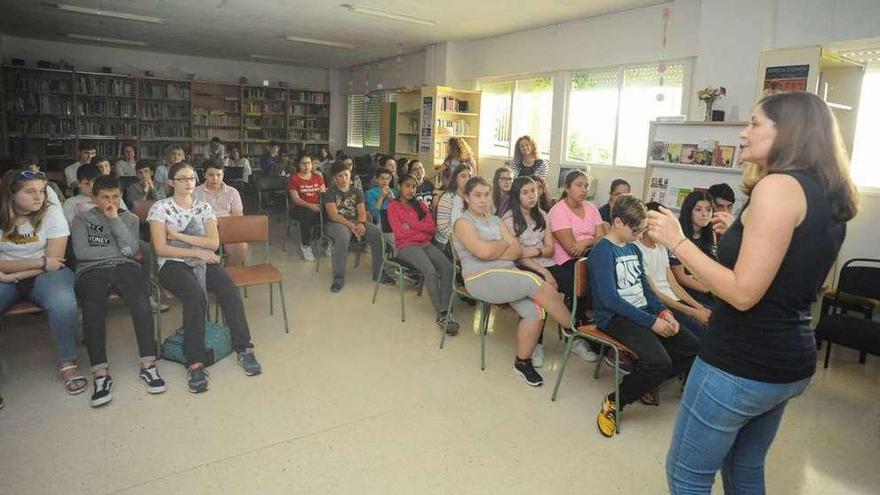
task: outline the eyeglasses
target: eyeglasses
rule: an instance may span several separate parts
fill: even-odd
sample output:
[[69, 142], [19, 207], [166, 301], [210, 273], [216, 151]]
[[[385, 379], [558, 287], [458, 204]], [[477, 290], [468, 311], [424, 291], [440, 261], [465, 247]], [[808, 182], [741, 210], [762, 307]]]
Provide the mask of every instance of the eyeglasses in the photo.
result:
[[196, 181], [196, 177], [194, 176], [191, 176], [187, 177], [181, 177], [173, 178], [172, 180], [180, 182], [190, 182], [195, 183]]
[[46, 180], [46, 174], [41, 171], [23, 170], [17, 175], [15, 180], [16, 182], [20, 181], [37, 180], [35, 179]]

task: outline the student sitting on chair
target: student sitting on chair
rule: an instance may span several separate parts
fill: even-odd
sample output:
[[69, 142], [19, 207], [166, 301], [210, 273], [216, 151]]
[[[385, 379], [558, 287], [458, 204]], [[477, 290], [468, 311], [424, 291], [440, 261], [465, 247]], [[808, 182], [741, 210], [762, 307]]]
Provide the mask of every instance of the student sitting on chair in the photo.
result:
[[[590, 284], [593, 295], [593, 304], [598, 328], [633, 351], [639, 357], [632, 371], [623, 378], [619, 388], [621, 409], [638, 400], [647, 405], [657, 404], [653, 391], [666, 379], [688, 371], [699, 349], [699, 340], [688, 330], [680, 325], [670, 311], [666, 309], [648, 285], [641, 253], [633, 243], [645, 233], [647, 209], [640, 200], [631, 195], [621, 195], [616, 200], [611, 210], [612, 224], [609, 233], [594, 246], [588, 257]], [[618, 413], [615, 409], [615, 398], [613, 392], [604, 398], [597, 420], [598, 429], [607, 438], [615, 434]]]
[[451, 179], [446, 189], [437, 197], [433, 210], [436, 226], [436, 232], [434, 238], [435, 244], [451, 259], [451, 245], [449, 241], [452, 234], [453, 224], [461, 215], [464, 211], [464, 187], [473, 175], [473, 169], [467, 164], [460, 164], [452, 173]]
[[210, 204], [193, 198], [196, 180], [195, 168], [184, 162], [180, 162], [169, 169], [169, 185], [174, 195], [153, 204], [147, 218], [150, 226], [151, 238], [159, 267], [158, 277], [161, 284], [183, 303], [183, 352], [187, 361], [188, 388], [193, 394], [208, 391], [208, 380], [204, 366], [208, 357], [204, 337], [208, 303], [207, 292], [213, 292], [223, 312], [223, 318], [230, 330], [233, 350], [237, 352], [237, 362], [248, 376], [261, 374], [262, 369], [255, 356], [242, 301], [238, 291], [224, 268], [219, 265], [220, 258], [215, 252], [219, 246], [219, 236], [216, 217]]
[[467, 291], [476, 299], [492, 304], [509, 304], [521, 317], [518, 327], [514, 368], [531, 387], [543, 385], [543, 378], [534, 368], [531, 358], [543, 324], [545, 309], [559, 325], [568, 326], [571, 320], [571, 314], [554, 286], [544, 281], [534, 273], [516, 268], [514, 262], [522, 257], [522, 249], [513, 232], [497, 217], [492, 214], [491, 188], [486, 179], [478, 176], [470, 179], [464, 187], [466, 210], [455, 223], [452, 241], [461, 263], [461, 270]]
[[[211, 206], [216, 217], [243, 216], [243, 206], [239, 191], [223, 182], [224, 170], [222, 163], [214, 159], [210, 159], [206, 162], [204, 170], [205, 183], [196, 187], [192, 196], [197, 200], [205, 202]], [[223, 250], [226, 255], [225, 266], [239, 266], [246, 262], [248, 254], [248, 243], [232, 243], [223, 245]]]
[[72, 395], [83, 392], [88, 384], [86, 378], [77, 374], [76, 330], [78, 315], [73, 272], [66, 267], [65, 252], [69, 235], [69, 227], [60, 208], [46, 200], [46, 174], [29, 170], [12, 170], [5, 173], [0, 184], [0, 314], [20, 299], [28, 299], [46, 310], [49, 318], [49, 324], [58, 352], [61, 376], [67, 392]]
[[72, 244], [77, 260], [75, 289], [81, 303], [85, 339], [94, 379], [94, 390], [90, 403], [93, 408], [111, 402], [112, 379], [109, 373], [106, 349], [106, 316], [107, 298], [111, 289], [115, 289], [124, 299], [132, 317], [140, 358], [139, 378], [149, 394], [163, 393], [166, 388], [155, 364], [158, 355], [154, 335], [154, 324], [149, 297], [149, 281], [140, 264], [134, 258], [139, 252], [139, 221], [136, 216], [120, 208], [121, 194], [118, 179], [111, 176], [97, 177], [91, 187], [96, 206], [75, 216], [71, 229]]
[[376, 184], [365, 192], [365, 201], [374, 223], [381, 226], [381, 211], [387, 210], [389, 202], [399, 195], [397, 189], [392, 187], [393, 177], [393, 173], [389, 170], [385, 168], [380, 168], [376, 173]]
[[[66, 220], [70, 226], [73, 222], [75, 215], [90, 210], [96, 206], [94, 199], [93, 188], [93, 181], [99, 177], [107, 175], [101, 173], [100, 169], [94, 164], [86, 164], [78, 168], [77, 173], [77, 183], [79, 191], [78, 195], [71, 197], [64, 201], [62, 208]], [[128, 210], [124, 203], [120, 203], [120, 209], [126, 211]]]
[[314, 254], [311, 249], [312, 237], [312, 231], [315, 226], [319, 225], [321, 217], [320, 195], [326, 192], [325, 182], [321, 174], [314, 170], [314, 162], [308, 154], [302, 154], [297, 161], [298, 172], [290, 176], [288, 183], [288, 190], [292, 204], [289, 216], [300, 223], [301, 249], [305, 261], [315, 261]]
[[347, 257], [352, 235], [360, 240], [365, 238], [371, 249], [372, 261], [372, 276], [374, 281], [378, 278], [381, 265], [381, 243], [382, 236], [379, 227], [368, 221], [363, 192], [352, 185], [350, 169], [342, 162], [334, 162], [331, 171], [334, 178], [335, 186], [329, 189], [323, 200], [328, 221], [326, 229], [333, 242], [331, 257], [332, 261], [333, 279], [330, 289], [331, 292], [339, 292], [344, 285]]
[[631, 191], [631, 186], [627, 181], [621, 178], [617, 178], [612, 181], [610, 186], [608, 203], [599, 208], [599, 212], [603, 221], [610, 225], [611, 221], [611, 208], [616, 198], [623, 194], [629, 194]]
[[409, 175], [416, 179], [418, 184], [415, 197], [429, 208], [430, 212], [433, 205], [434, 197], [436, 193], [436, 187], [431, 181], [425, 179], [426, 172], [423, 165], [419, 159], [413, 159], [408, 162]]
[[452, 292], [452, 279], [454, 271], [451, 261], [431, 242], [435, 231], [435, 224], [428, 208], [415, 197], [418, 182], [414, 177], [407, 175], [400, 182], [400, 196], [389, 204], [387, 214], [388, 222], [393, 232], [398, 258], [416, 268], [422, 275], [433, 306], [437, 315], [436, 322], [441, 328], [445, 325], [448, 336], [458, 334], [459, 324], [451, 318], [447, 311]]
[[[711, 222], [714, 212], [712, 199], [706, 191], [694, 191], [687, 195], [682, 204], [679, 219], [680, 224], [685, 235], [699, 247], [701, 251], [712, 259], [716, 258], [717, 248], [716, 235]], [[670, 256], [670, 265], [676, 280], [695, 299], [705, 306], [713, 305], [714, 299], [708, 288], [693, 276], [675, 256]]]
[[113, 175], [110, 159], [102, 156], [96, 156], [92, 159], [91, 163], [97, 167], [99, 171], [100, 175]]
[[127, 198], [133, 208], [136, 202], [148, 200], [155, 201], [166, 198], [165, 187], [157, 184], [153, 178], [154, 163], [150, 160], [138, 160], [136, 167], [136, 175], [139, 181], [128, 186], [127, 193]]

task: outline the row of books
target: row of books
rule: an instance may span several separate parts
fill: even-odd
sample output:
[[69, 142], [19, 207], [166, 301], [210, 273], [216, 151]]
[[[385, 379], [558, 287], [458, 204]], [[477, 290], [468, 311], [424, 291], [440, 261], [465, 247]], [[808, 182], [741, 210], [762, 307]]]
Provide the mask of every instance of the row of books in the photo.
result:
[[12, 113], [21, 114], [51, 114], [59, 116], [72, 116], [74, 108], [73, 99], [68, 96], [60, 96], [48, 94], [18, 94], [7, 101], [7, 107]]
[[735, 162], [736, 146], [728, 145], [719, 145], [718, 140], [702, 140], [695, 144], [687, 144], [658, 141], [653, 142], [650, 153], [651, 160], [672, 163], [690, 164], [706, 166], [726, 167], [730, 168], [739, 165]]
[[110, 100], [90, 98], [88, 99], [79, 99], [77, 102], [77, 115], [82, 116], [108, 116], [126, 118], [136, 118], [136, 106], [134, 102], [129, 100]]
[[697, 187], [673, 187], [670, 185], [669, 178], [660, 176], [652, 176], [649, 187], [648, 201], [655, 201], [669, 208], [680, 208], [687, 196], [694, 191], [707, 191], [707, 188]]
[[323, 120], [325, 119], [311, 118], [299, 117], [291, 118], [289, 123], [291, 128], [308, 129], [321, 128], [325, 129], [328, 127], [328, 123]]
[[290, 98], [291, 102], [298, 102], [316, 104], [329, 104], [329, 94], [318, 92], [306, 92], [292, 91], [290, 94]]
[[328, 131], [314, 131], [294, 130], [290, 132], [290, 140], [299, 141], [326, 141], [328, 138]]
[[48, 79], [36, 77], [16, 77], [13, 81], [7, 80], [6, 88], [14, 88], [15, 92], [38, 94], [67, 93], [72, 92], [69, 78], [55, 79]]
[[118, 96], [126, 96], [131, 97], [135, 96], [135, 88], [134, 81], [129, 79], [117, 78], [110, 79], [91, 76], [76, 76], [76, 88], [78, 94], [89, 95]]
[[245, 119], [245, 127], [268, 128], [274, 128], [281, 129], [285, 127], [285, 120], [283, 116], [267, 116], [261, 117], [247, 116]]
[[469, 111], [469, 102], [466, 100], [462, 100], [452, 97], [442, 97], [438, 99], [438, 108], [440, 111], [455, 112], [461, 112], [465, 113]]
[[74, 121], [70, 119], [48, 119], [32, 118], [30, 119], [20, 119], [15, 121], [10, 129], [10, 132], [26, 134], [47, 134], [55, 136], [61, 136], [72, 135]]
[[145, 97], [149, 98], [183, 100], [189, 100], [191, 96], [190, 84], [186, 83], [159, 81], [142, 81], [141, 90], [140, 94]]
[[146, 120], [178, 119], [182, 120], [186, 120], [190, 119], [190, 110], [187, 106], [183, 105], [163, 103], [154, 103], [150, 104], [141, 104], [139, 109], [140, 111], [140, 118]]
[[260, 99], [279, 100], [284, 99], [284, 91], [276, 88], [245, 88], [244, 93], [245, 98], [250, 99]]
[[472, 130], [472, 126], [467, 120], [455, 120], [437, 119], [437, 129], [447, 128], [452, 129], [452, 133], [456, 135], [469, 135], [473, 134]]
[[188, 124], [161, 124], [147, 124], [141, 123], [139, 137], [143, 138], [160, 137], [175, 137], [186, 138], [190, 136], [190, 129]]
[[81, 120], [78, 124], [77, 128], [80, 135], [97, 135], [120, 136], [130, 137], [137, 135], [137, 126], [133, 121], [115, 120]]
[[241, 140], [241, 132], [237, 129], [219, 129], [197, 128], [193, 128], [193, 137], [196, 138], [207, 139], [216, 137], [223, 141], [236, 141]]
[[10, 156], [30, 156], [53, 157], [73, 157], [76, 153], [76, 143], [72, 140], [12, 140], [9, 146]]
[[193, 110], [193, 124], [198, 126], [236, 127], [241, 125], [241, 119], [237, 116], [228, 115], [220, 110], [214, 110], [208, 111], [204, 109], [198, 108]]

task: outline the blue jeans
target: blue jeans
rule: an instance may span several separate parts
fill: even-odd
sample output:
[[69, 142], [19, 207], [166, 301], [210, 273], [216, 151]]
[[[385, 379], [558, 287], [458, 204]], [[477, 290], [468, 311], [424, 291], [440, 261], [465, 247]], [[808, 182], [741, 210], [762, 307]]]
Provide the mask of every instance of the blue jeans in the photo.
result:
[[[62, 268], [52, 272], [48, 272], [38, 275], [33, 281], [33, 287], [25, 297], [46, 310], [48, 314], [49, 323], [58, 351], [59, 361], [77, 361], [76, 336], [76, 326], [78, 322], [78, 307], [74, 289], [74, 273], [68, 268]], [[0, 314], [21, 298], [16, 284], [6, 283], [0, 283]], [[18, 284], [31, 282], [23, 281]]]
[[802, 393], [810, 383], [810, 378], [791, 383], [766, 383], [733, 376], [696, 358], [688, 378], [666, 462], [668, 486], [671, 494], [710, 494], [716, 473], [721, 468], [725, 494], [764, 494], [764, 463], [766, 455], [775, 436], [788, 400]]

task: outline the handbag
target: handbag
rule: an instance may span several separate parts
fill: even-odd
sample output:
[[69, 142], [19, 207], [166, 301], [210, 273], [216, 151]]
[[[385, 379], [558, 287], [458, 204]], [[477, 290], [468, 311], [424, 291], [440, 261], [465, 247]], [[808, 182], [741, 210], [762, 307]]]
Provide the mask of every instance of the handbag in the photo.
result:
[[[226, 327], [206, 320], [204, 336], [206, 352], [203, 364], [209, 366], [223, 359], [232, 352], [232, 344], [230, 330]], [[188, 363], [183, 351], [184, 332], [183, 328], [179, 328], [162, 342], [161, 349], [161, 356], [166, 359], [183, 364]]]

